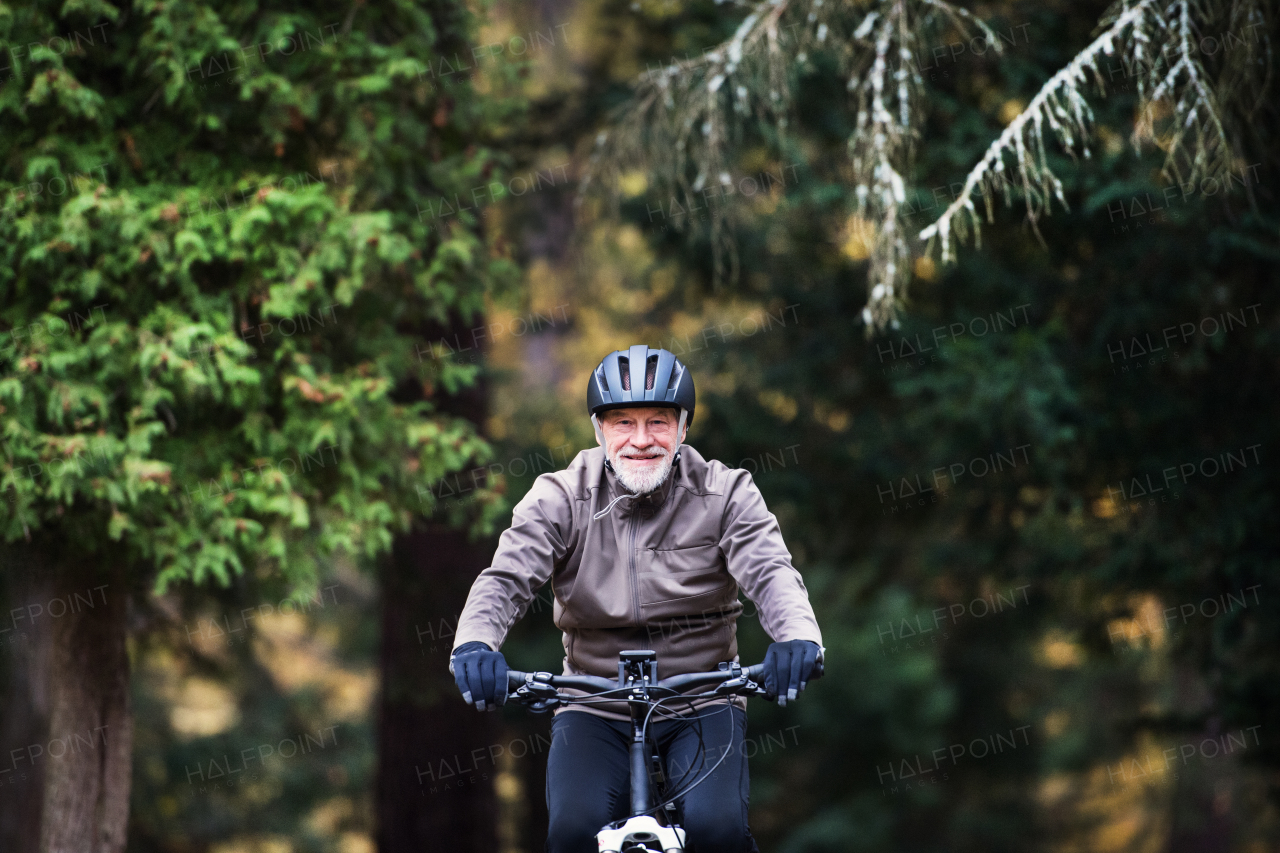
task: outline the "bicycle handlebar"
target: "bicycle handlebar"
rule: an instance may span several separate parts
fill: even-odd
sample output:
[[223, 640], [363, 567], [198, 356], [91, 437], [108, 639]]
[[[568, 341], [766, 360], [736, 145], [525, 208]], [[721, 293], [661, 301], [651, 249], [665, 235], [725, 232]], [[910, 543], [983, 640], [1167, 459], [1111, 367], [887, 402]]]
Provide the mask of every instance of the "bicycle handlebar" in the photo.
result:
[[[557, 675], [547, 672], [527, 673], [508, 669], [508, 690], [514, 690], [525, 684], [530, 676], [538, 683], [558, 688], [579, 689], [593, 694], [627, 688], [626, 684], [620, 685], [616, 679], [585, 675]], [[750, 667], [742, 668], [738, 674], [728, 670], [677, 675], [650, 684], [650, 688], [678, 690], [683, 687], [720, 683], [736, 677], [744, 676], [753, 681], [763, 680], [763, 663]]]
[[[716, 684], [718, 689], [697, 695], [725, 695], [740, 694], [773, 697], [764, 686], [764, 663], [746, 667], [730, 663], [725, 669], [708, 672], [688, 673], [674, 676], [654, 682], [613, 679], [588, 675], [556, 675], [549, 672], [522, 672], [508, 669], [508, 698], [544, 706], [562, 700], [560, 689], [575, 689], [591, 694], [628, 691], [642, 688], [680, 694], [684, 688]], [[821, 678], [823, 672], [823, 663], [816, 663], [809, 679]], [[627, 701], [621, 695], [618, 701]]]

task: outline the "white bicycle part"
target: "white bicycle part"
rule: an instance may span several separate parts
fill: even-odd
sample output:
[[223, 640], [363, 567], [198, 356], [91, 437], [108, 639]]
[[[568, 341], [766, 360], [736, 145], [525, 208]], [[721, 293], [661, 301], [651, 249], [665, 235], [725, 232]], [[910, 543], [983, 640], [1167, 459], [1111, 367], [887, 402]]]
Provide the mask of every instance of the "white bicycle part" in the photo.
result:
[[683, 828], [661, 826], [652, 816], [644, 815], [629, 818], [622, 826], [616, 829], [603, 829], [597, 835], [599, 853], [622, 853], [625, 847], [632, 849], [660, 850], [664, 853], [684, 853], [685, 832]]

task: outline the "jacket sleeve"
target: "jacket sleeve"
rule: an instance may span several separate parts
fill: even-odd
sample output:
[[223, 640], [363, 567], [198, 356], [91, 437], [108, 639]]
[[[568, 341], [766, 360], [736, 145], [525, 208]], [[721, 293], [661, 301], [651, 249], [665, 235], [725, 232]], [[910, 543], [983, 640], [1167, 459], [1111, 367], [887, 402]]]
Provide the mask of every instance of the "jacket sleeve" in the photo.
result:
[[758, 609], [762, 625], [773, 641], [807, 640], [822, 645], [821, 634], [801, 575], [793, 566], [776, 518], [766, 507], [763, 497], [747, 471], [732, 470], [720, 547], [726, 558], [728, 571]]
[[499, 650], [510, 628], [526, 611], [536, 591], [551, 577], [554, 567], [564, 559], [572, 515], [572, 499], [561, 482], [553, 474], [544, 474], [537, 479], [529, 492], [515, 507], [511, 526], [501, 535], [491, 566], [481, 571], [473, 583], [460, 617], [453, 645], [454, 650], [466, 642], [481, 641], [494, 650]]

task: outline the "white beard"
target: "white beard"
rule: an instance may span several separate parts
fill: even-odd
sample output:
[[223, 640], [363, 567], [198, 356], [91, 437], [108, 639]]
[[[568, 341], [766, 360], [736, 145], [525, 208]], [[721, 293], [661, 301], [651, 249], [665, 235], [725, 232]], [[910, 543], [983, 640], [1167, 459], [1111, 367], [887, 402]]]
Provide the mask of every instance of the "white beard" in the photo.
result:
[[657, 466], [636, 471], [626, 460], [626, 456], [620, 452], [610, 456], [609, 460], [613, 467], [616, 476], [621, 485], [632, 493], [639, 495], [654, 491], [665, 481], [672, 468], [674, 454], [670, 451], [665, 451], [662, 460]]

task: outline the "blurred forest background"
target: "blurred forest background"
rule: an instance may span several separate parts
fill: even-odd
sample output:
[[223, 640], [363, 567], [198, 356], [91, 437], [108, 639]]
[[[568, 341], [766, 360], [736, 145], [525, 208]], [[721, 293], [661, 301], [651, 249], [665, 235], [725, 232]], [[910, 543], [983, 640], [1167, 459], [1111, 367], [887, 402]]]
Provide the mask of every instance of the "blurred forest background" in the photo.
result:
[[[460, 174], [453, 189], [415, 201], [426, 229], [474, 222], [491, 253], [519, 269], [487, 291], [483, 310], [420, 334], [421, 360], [479, 366], [476, 383], [443, 402], [476, 422], [493, 450], [478, 465], [422, 486], [430, 516], [379, 558], [334, 557], [304, 593], [274, 574], [247, 571], [223, 587], [178, 582], [161, 596], [139, 584], [129, 622], [134, 736], [130, 853], [362, 853], [418, 850], [541, 851], [548, 720], [511, 708], [482, 717], [461, 704], [445, 666], [466, 589], [531, 482], [594, 443], [583, 400], [587, 372], [605, 352], [639, 342], [671, 349], [694, 371], [700, 406], [688, 441], [706, 456], [753, 472], [805, 577], [826, 641], [829, 673], [791, 707], [751, 707], [752, 828], [764, 851], [1259, 853], [1280, 848], [1280, 620], [1277, 453], [1280, 323], [1274, 290], [1280, 253], [1280, 123], [1273, 89], [1227, 181], [1166, 192], [1158, 152], [1136, 155], [1129, 144], [1135, 96], [1117, 59], [1106, 99], [1096, 99], [1099, 144], [1090, 160], [1060, 160], [1070, 207], [1040, 222], [1043, 244], [1011, 207], [948, 267], [921, 257], [901, 326], [868, 336], [860, 320], [871, 226], [851, 213], [843, 84], [817, 56], [801, 77], [798, 114], [785, 140], [744, 135], [727, 190], [706, 197], [731, 222], [742, 274], [717, 285], [705, 217], [652, 193], [644, 162], [623, 174], [619, 215], [575, 193], [597, 134], [640, 74], [723, 41], [742, 18], [732, 4], [654, 0], [544, 0], [493, 4], [459, 49], [435, 56], [427, 76], [471, 75], [478, 94], [520, 106], [479, 133], [498, 170]], [[969, 167], [1047, 78], [1087, 43], [1107, 3], [1009, 0], [972, 6], [1005, 41], [1000, 56], [954, 32], [937, 32], [938, 51], [917, 58], [931, 94], [908, 199], [921, 229], [948, 205]], [[50, 620], [9, 621], [0, 661], [0, 764], [0, 850], [34, 851], [42, 766], [26, 746], [50, 741], [41, 698]], [[561, 653], [547, 589], [501, 649], [515, 669], [558, 669]], [[49, 598], [9, 565], [0, 575], [0, 613]], [[505, 514], [477, 538], [456, 529], [493, 490]], [[758, 661], [769, 641], [748, 607], [740, 628], [742, 660]]]

